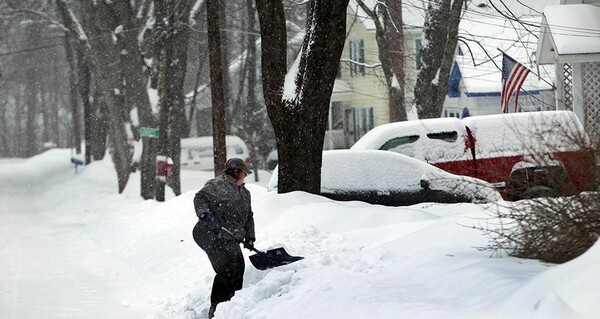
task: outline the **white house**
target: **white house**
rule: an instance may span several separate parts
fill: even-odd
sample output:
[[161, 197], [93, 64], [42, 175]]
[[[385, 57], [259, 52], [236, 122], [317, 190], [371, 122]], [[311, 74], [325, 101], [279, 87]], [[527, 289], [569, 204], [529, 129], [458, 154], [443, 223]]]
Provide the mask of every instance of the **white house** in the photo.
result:
[[560, 109], [572, 109], [583, 124], [588, 134], [596, 145], [600, 144], [600, 0], [561, 0], [560, 5], [544, 7], [542, 26], [537, 47], [538, 55], [538, 64], [543, 65], [555, 65], [557, 78], [556, 103]]
[[466, 110], [472, 115], [483, 115], [501, 113], [500, 98], [502, 87], [501, 79], [502, 57], [502, 51], [531, 70], [519, 92], [518, 104], [515, 109], [514, 97], [510, 104], [510, 111], [533, 111], [555, 109], [554, 97], [554, 66], [536, 66], [536, 46], [541, 16], [522, 18], [523, 25], [497, 15], [492, 7], [482, 5], [470, 12], [461, 20], [459, 32], [460, 40], [457, 46], [454, 65], [448, 87], [448, 92], [442, 116], [462, 117]]

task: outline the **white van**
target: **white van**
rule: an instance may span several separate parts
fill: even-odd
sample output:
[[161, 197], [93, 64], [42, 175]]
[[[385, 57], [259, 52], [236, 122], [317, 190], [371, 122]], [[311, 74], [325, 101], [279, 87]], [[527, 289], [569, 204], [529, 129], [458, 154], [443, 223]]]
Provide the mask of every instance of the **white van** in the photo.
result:
[[[185, 138], [181, 140], [181, 169], [198, 170], [206, 170], [210, 171], [214, 169], [213, 148], [213, 136], [203, 136], [199, 137]], [[240, 137], [231, 135], [227, 135], [226, 138], [227, 158], [237, 157], [242, 159], [248, 164], [250, 163], [250, 159], [248, 147]]]

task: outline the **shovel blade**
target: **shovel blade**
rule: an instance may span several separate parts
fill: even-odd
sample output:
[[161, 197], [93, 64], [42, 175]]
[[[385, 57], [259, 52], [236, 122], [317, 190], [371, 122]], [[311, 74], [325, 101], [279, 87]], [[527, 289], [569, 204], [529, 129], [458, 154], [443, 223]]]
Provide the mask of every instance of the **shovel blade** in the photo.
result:
[[304, 259], [304, 257], [295, 256], [291, 256], [286, 252], [284, 248], [280, 247], [280, 248], [271, 249], [263, 253], [258, 253], [250, 256], [249, 258], [254, 267], [260, 270], [264, 270], [276, 267], [285, 265]]

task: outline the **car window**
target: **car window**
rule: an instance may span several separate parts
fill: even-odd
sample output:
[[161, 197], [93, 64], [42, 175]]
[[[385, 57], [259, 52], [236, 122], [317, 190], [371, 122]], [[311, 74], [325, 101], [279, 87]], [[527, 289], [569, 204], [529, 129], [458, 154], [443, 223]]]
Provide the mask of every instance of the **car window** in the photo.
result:
[[458, 137], [458, 133], [455, 131], [451, 131], [447, 132], [443, 132], [429, 133], [427, 135], [428, 138], [433, 139], [440, 140], [452, 143], [456, 141]]
[[410, 136], [403, 136], [394, 138], [389, 140], [385, 143], [378, 149], [382, 150], [391, 150], [399, 146], [416, 142], [419, 138], [419, 136], [417, 135], [412, 135]]
[[190, 148], [189, 151], [190, 158], [213, 157], [213, 150], [211, 145], [207, 146]]
[[244, 153], [244, 152], [241, 146], [239, 145], [233, 145], [232, 147], [234, 150], [236, 155], [240, 155]]

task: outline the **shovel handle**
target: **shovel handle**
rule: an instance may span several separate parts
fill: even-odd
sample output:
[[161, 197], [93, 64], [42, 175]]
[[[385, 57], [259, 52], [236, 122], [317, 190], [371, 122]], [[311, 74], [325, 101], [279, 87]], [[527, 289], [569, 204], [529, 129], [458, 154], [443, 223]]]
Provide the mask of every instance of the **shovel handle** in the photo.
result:
[[[239, 241], [231, 231], [226, 228], [222, 226], [221, 225], [221, 230], [222, 230], [232, 237], [234, 239], [239, 242]], [[264, 252], [260, 251], [253, 247], [249, 248], [246, 248], [256, 253], [261, 254], [265, 254]]]

